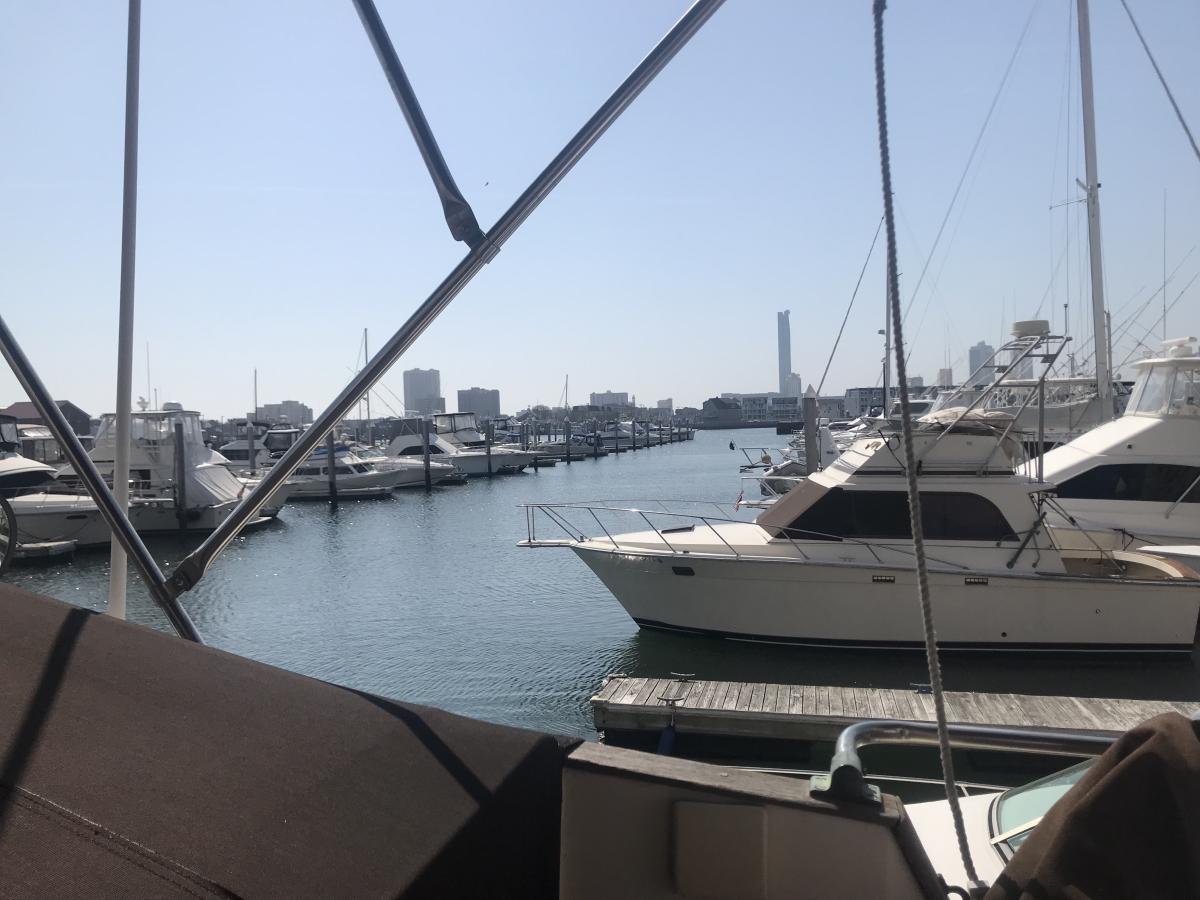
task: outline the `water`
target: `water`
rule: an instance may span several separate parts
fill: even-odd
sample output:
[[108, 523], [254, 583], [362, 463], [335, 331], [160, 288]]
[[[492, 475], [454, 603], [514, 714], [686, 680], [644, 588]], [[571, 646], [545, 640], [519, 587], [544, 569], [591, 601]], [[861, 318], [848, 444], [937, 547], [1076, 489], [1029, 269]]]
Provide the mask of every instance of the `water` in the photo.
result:
[[[324, 680], [502, 723], [593, 737], [588, 699], [608, 672], [661, 677], [673, 671], [726, 680], [898, 687], [928, 681], [921, 653], [828, 651], [641, 632], [577, 557], [568, 550], [522, 549], [514, 545], [527, 535], [521, 502], [670, 499], [711, 500], [732, 517], [742, 453], [728, 450], [730, 439], [740, 446], [779, 445], [783, 440], [766, 430], [699, 432], [694, 441], [445, 488], [399, 491], [392, 499], [347, 501], [332, 512], [327, 503], [289, 504], [277, 522], [253, 531], [230, 546], [183, 601], [208, 643], [223, 649]], [[1020, 657], [961, 655], [943, 661], [948, 689], [1171, 699], [1200, 699], [1200, 657], [1177, 661]], [[77, 553], [74, 562], [15, 569], [5, 580], [82, 606], [103, 609], [108, 577], [108, 551]], [[135, 575], [130, 577], [130, 619], [167, 630]], [[167, 538], [153, 540], [150, 548], [168, 571], [196, 542]]]

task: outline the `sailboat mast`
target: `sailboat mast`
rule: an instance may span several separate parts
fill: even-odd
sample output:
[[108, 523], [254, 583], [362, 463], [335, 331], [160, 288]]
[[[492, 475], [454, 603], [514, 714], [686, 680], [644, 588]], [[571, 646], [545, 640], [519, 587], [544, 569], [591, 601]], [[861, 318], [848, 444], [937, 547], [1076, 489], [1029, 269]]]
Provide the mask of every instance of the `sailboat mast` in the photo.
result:
[[1111, 361], [1108, 343], [1103, 286], [1103, 275], [1100, 209], [1098, 192], [1100, 186], [1097, 169], [1094, 101], [1088, 0], [1077, 0], [1078, 30], [1086, 185], [1085, 186], [1088, 217], [1090, 271], [1097, 387], [1100, 404], [1101, 421], [1110, 421], [1114, 416]]

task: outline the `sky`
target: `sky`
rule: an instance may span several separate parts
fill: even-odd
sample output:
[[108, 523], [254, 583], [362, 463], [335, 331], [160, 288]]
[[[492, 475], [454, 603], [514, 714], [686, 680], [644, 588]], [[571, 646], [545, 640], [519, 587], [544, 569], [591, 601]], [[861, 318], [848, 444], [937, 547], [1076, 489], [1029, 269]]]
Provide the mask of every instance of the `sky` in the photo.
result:
[[[399, 409], [403, 368], [438, 368], [451, 410], [460, 387], [498, 387], [505, 411], [560, 401], [568, 374], [572, 404], [606, 389], [693, 406], [720, 392], [776, 389], [775, 311], [791, 309], [794, 368], [806, 383], [819, 383], [881, 215], [870, 3], [729, 0], [394, 367], [376, 393], [375, 415]], [[146, 0], [143, 9], [134, 389], [219, 418], [250, 409], [256, 368], [260, 403], [294, 399], [323, 408], [359, 364], [364, 328], [376, 350], [467, 252], [449, 235], [433, 188], [351, 3], [328, 0], [214, 0], [202, 4]], [[996, 345], [1013, 319], [1066, 316], [1080, 349], [1091, 337], [1084, 212], [1075, 178], [1084, 179], [1072, 0], [983, 4], [924, 0], [890, 3], [885, 32], [891, 151], [910, 373], [932, 378], [948, 362], [964, 378], [967, 348], [980, 339]], [[114, 409], [120, 252], [126, 7], [122, 2], [0, 2], [0, 312], [54, 395], [96, 414]], [[486, 230], [684, 10], [679, 0], [376, 3], [456, 180]], [[1141, 340], [1157, 346], [1165, 245], [1171, 302], [1200, 271], [1200, 168], [1118, 0], [1094, 0], [1091, 12], [1106, 287], [1119, 364]], [[1200, 131], [1200, 5], [1192, 0], [1129, 1], [1193, 131]], [[881, 238], [830, 364], [823, 394], [879, 382], [884, 290]], [[1168, 314], [1168, 335], [1200, 335], [1200, 279]], [[966, 163], [1015, 49], [1015, 62], [971, 164]], [[25, 398], [7, 369], [0, 373], [0, 405]]]

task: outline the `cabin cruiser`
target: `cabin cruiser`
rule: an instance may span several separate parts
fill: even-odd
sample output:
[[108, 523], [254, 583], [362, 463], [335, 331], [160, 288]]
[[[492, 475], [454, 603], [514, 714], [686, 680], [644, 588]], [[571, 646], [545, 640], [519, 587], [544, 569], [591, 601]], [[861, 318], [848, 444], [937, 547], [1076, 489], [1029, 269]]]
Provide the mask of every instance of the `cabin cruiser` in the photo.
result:
[[10, 497], [19, 492], [41, 486], [55, 478], [57, 470], [53, 467], [34, 459], [27, 458], [21, 454], [22, 444], [15, 417], [0, 414], [0, 497]]
[[[899, 435], [885, 433], [859, 440], [827, 468], [811, 475], [750, 522], [568, 504], [531, 506], [529, 537], [522, 546], [569, 546], [596, 574], [640, 626], [757, 641], [848, 647], [905, 648], [922, 646], [920, 622], [910, 614], [914, 590], [913, 549]], [[915, 431], [930, 586], [941, 646], [971, 649], [1191, 652], [1200, 610], [1200, 575], [1183, 561], [1135, 551], [1064, 547], [1043, 525], [1045, 496], [1053, 487], [1013, 469], [1025, 459], [1022, 444], [1002, 416], [961, 410], [949, 424], [928, 416]], [[600, 536], [590, 537], [569, 519], [575, 510], [588, 515], [636, 514], [650, 529], [626, 534], [604, 523]], [[539, 509], [570, 537], [539, 539], [535, 532]]]
[[250, 420], [236, 420], [229, 420], [234, 429], [234, 439], [225, 443], [219, 448], [219, 452], [229, 463], [232, 468], [240, 469], [261, 468], [271, 456], [271, 450], [263, 440], [273, 428], [269, 423]]
[[[130, 518], [140, 533], [195, 531], [210, 531], [217, 527], [238, 504], [247, 487], [226, 469], [219, 454], [204, 446], [198, 412], [172, 409], [157, 411], [144, 410], [131, 414], [130, 493]], [[85, 494], [78, 492], [78, 479], [70, 466], [60, 469], [56, 483], [46, 490], [21, 494], [10, 501], [16, 516], [20, 544], [71, 540], [79, 547], [108, 544], [111, 534], [95, 503]], [[103, 416], [90, 455], [102, 475], [111, 483], [115, 459], [115, 415]], [[286, 499], [289, 489], [286, 485], [273, 495], [259, 518], [274, 516]], [[178, 466], [182, 465], [184, 479], [177, 478]], [[176, 425], [183, 443], [176, 445]]]
[[[403, 474], [395, 486], [399, 488], [424, 486], [424, 461], [407, 457], [398, 457], [388, 456], [382, 448], [354, 444], [351, 449], [361, 462], [371, 465], [380, 471], [397, 471]], [[431, 482], [435, 484], [445, 481], [462, 478], [461, 473], [450, 463], [431, 459], [429, 463]]]
[[635, 437], [639, 445], [645, 444], [647, 440], [645, 429], [635, 421], [613, 421], [607, 423], [604, 427], [590, 434], [584, 434], [584, 440], [590, 444], [598, 441], [600, 447], [618, 450], [630, 449], [634, 444]]
[[1046, 520], [1061, 542], [1080, 547], [1135, 548], [1145, 545], [1200, 545], [1200, 354], [1192, 337], [1164, 342], [1164, 351], [1134, 363], [1138, 374], [1124, 414], [1049, 452], [1043, 458], [1044, 477], [1057, 485], [1056, 500]]
[[[359, 457], [350, 446], [342, 444], [334, 448], [334, 473], [338, 497], [375, 497], [388, 496], [395, 488], [423, 483], [423, 471], [419, 465], [392, 466], [385, 469]], [[288, 481], [293, 499], [328, 499], [332, 495], [329, 478], [329, 453], [322, 447], [312, 453]]]
[[[476, 477], [492, 474], [509, 474], [521, 471], [533, 463], [535, 453], [494, 446], [488, 449], [486, 440], [479, 431], [473, 412], [435, 415], [436, 431], [431, 429], [429, 435], [429, 452], [432, 459], [453, 465], [463, 476]], [[406, 421], [402, 432], [391, 441], [386, 451], [387, 457], [423, 460], [424, 446], [421, 435], [413, 423]]]

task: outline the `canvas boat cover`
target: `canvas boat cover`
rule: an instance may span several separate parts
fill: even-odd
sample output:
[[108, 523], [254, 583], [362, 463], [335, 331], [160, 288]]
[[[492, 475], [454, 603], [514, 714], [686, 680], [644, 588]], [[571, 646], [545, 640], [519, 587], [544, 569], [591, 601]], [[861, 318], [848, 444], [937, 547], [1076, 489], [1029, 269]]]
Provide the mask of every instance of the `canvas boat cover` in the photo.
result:
[[481, 722], [334, 686], [0, 584], [0, 897], [65, 897], [555, 897], [557, 890], [561, 770], [566, 753], [579, 742]]
[[1045, 815], [1029, 837], [1024, 841], [986, 896], [987, 900], [1043, 900], [1047, 898], [1098, 900], [1110, 898], [1200, 898], [1200, 724], [1173, 712], [1155, 717], [1123, 735]]

